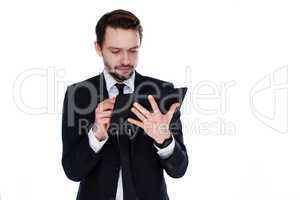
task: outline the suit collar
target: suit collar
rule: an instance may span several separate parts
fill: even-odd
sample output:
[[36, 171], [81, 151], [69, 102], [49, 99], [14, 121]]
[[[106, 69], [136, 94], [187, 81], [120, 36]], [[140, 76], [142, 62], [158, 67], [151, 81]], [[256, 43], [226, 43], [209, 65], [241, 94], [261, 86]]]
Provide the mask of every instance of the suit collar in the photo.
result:
[[[105, 68], [103, 71], [103, 76], [104, 74], [105, 81], [107, 88], [108, 91], [110, 91], [115, 84], [118, 83]], [[131, 91], [134, 91], [134, 85], [135, 75], [135, 71], [134, 69], [133, 73], [130, 78], [122, 82], [125, 84], [125, 85], [129, 87]]]
[[136, 71], [135, 74], [134, 87], [136, 92], [136, 88], [138, 88], [138, 86], [142, 83], [144, 78], [143, 77], [141, 74]]
[[[108, 98], [109, 98], [109, 96], [107, 88], [108, 88], [107, 85], [104, 74], [104, 72], [101, 72], [99, 76], [98, 75], [99, 79], [98, 84], [96, 84], [97, 91], [99, 95], [99, 98], [100, 102]], [[142, 75], [135, 70], [134, 85], [134, 93], [138, 87], [143, 81], [143, 75]]]

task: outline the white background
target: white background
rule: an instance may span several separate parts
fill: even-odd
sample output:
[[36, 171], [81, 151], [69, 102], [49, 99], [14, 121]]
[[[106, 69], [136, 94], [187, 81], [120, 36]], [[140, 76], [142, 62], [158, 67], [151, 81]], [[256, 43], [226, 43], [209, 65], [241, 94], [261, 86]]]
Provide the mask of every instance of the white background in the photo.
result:
[[192, 199], [213, 200], [267, 200], [300, 200], [300, 172], [299, 102], [300, 32], [299, 28], [300, 8], [298, 1], [235, 0], [187, 1], [139, 1], [135, 0], [103, 1], [33, 1], [9, 0], [0, 2], [0, 12], [1, 120], [0, 143], [0, 200], [14, 200], [27, 199], [32, 200], [75, 199], [78, 184], [68, 180], [64, 174], [60, 161], [62, 152], [61, 133], [61, 112], [63, 96], [67, 85], [96, 75], [102, 71], [103, 67], [101, 60], [94, 51], [93, 43], [95, 39], [94, 28], [98, 18], [106, 12], [119, 8], [128, 9], [133, 12], [141, 19], [144, 29], [144, 38], [137, 71], [143, 74], [174, 82], [176, 86], [189, 86], [189, 93], [182, 108], [182, 119], [184, 126], [184, 138], [190, 161], [186, 175], [180, 179], [167, 178], [168, 192], [172, 200]]

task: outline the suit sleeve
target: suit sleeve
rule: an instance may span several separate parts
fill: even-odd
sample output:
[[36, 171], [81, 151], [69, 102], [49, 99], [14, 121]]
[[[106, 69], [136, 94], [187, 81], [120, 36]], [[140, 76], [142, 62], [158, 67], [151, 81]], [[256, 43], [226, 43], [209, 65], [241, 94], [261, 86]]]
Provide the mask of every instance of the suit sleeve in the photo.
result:
[[[182, 129], [182, 124], [180, 118], [181, 114], [179, 109], [174, 114], [171, 120], [169, 128], [175, 140], [175, 146], [171, 155], [165, 159], [161, 158], [160, 160], [161, 164], [165, 170], [168, 175], [174, 178], [178, 178], [182, 177], [185, 173], [187, 169], [188, 163], [188, 157], [185, 145], [184, 145]], [[174, 89], [174, 84], [170, 84], [172, 89], [173, 87]]]
[[89, 123], [84, 117], [84, 115], [75, 112], [74, 99], [75, 99], [73, 94], [70, 94], [70, 87], [68, 87], [64, 98], [62, 118], [62, 140], [63, 144], [62, 163], [63, 168], [67, 177], [74, 181], [80, 181], [86, 177], [101, 159], [102, 152], [100, 151], [97, 153], [93, 151], [89, 144], [88, 134], [87, 130], [89, 130]]

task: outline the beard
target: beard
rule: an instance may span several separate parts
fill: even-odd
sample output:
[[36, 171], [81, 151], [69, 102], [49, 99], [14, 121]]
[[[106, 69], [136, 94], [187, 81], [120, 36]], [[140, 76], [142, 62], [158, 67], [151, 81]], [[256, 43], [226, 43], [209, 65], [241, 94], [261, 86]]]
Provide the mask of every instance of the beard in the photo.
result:
[[[132, 75], [134, 71], [134, 66], [132, 65], [121, 65], [113, 67], [111, 67], [107, 64], [109, 63], [104, 62], [104, 64], [108, 70], [107, 70], [110, 75], [116, 80], [120, 82], [122, 82], [130, 78]], [[129, 74], [127, 75], [118, 74], [116, 71], [116, 70], [121, 67], [128, 67], [130, 70]]]

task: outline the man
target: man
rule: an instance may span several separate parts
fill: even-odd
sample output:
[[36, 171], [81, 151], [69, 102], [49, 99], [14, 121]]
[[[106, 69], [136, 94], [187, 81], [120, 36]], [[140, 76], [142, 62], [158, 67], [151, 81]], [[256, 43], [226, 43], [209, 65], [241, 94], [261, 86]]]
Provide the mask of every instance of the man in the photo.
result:
[[[62, 123], [62, 131], [63, 147], [62, 164], [67, 177], [74, 181], [80, 181], [79, 190], [77, 196], [77, 200], [107, 200], [111, 199], [124, 200], [138, 199], [143, 200], [165, 200], [169, 199], [165, 182], [163, 171], [173, 178], [178, 178], [184, 175], [188, 165], [188, 158], [183, 140], [182, 130], [178, 103], [173, 103], [167, 112], [162, 113], [153, 96], [157, 94], [174, 88], [172, 83], [141, 75], [135, 69], [137, 65], [139, 50], [142, 38], [142, 27], [138, 18], [130, 12], [123, 10], [116, 10], [103, 15], [96, 25], [97, 40], [95, 44], [96, 53], [103, 58], [104, 71], [99, 75], [68, 87], [64, 99]], [[146, 95], [151, 105], [151, 111], [135, 101], [130, 110], [137, 117], [127, 119], [126, 123], [137, 127], [134, 137], [129, 137], [125, 134], [114, 135], [112, 128], [112, 114], [116, 96], [131, 93], [138, 95]], [[130, 130], [126, 129], [126, 133]]]

